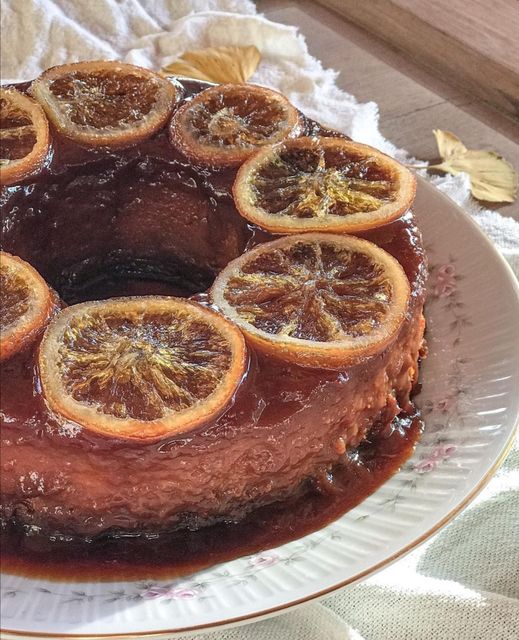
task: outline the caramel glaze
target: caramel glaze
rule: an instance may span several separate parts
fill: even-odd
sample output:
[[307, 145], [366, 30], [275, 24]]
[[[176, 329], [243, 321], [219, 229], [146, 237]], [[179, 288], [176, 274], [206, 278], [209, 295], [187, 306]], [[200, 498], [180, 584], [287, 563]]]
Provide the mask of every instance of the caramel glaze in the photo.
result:
[[186, 575], [215, 564], [262, 551], [302, 537], [329, 524], [360, 503], [396, 472], [411, 454], [422, 430], [420, 416], [401, 414], [391, 424], [377, 425], [371, 431], [370, 438], [349, 454], [347, 464], [338, 464], [324, 479], [324, 483], [306, 481], [292, 497], [255, 509], [239, 522], [223, 522], [195, 530], [184, 529], [170, 532], [146, 534], [103, 535], [90, 542], [74, 538], [65, 539], [53, 536], [26, 535], [22, 527], [10, 522], [2, 532], [2, 570], [20, 575], [58, 580], [83, 581], [138, 580], [148, 579], [165, 580]]
[[[386, 227], [360, 234], [393, 254], [405, 268], [412, 291], [408, 315], [394, 344], [379, 355], [341, 372], [305, 369], [251, 353], [249, 370], [233, 401], [219, 419], [190, 434], [144, 445], [109, 439], [84, 431], [74, 434], [50, 416], [41, 397], [35, 363], [36, 346], [2, 365], [1, 481], [4, 565], [7, 570], [58, 577], [84, 578], [142, 577], [145, 568], [155, 576], [176, 575], [290, 540], [320, 528], [363, 500], [395, 471], [410, 454], [421, 429], [410, 398], [422, 345], [426, 267], [420, 235], [409, 213]], [[67, 303], [116, 295], [160, 294], [193, 295], [203, 304], [209, 303], [204, 293], [217, 271], [252, 244], [270, 239], [269, 235], [251, 227], [236, 213], [230, 193], [234, 170], [216, 171], [193, 167], [170, 147], [165, 130], [150, 140], [126, 150], [111, 152], [86, 150], [55, 136], [47, 167], [37, 179], [2, 191], [2, 248], [27, 260], [36, 267]], [[302, 134], [339, 135], [303, 118]], [[187, 83], [178, 89], [187, 97], [204, 87], [200, 83]]]

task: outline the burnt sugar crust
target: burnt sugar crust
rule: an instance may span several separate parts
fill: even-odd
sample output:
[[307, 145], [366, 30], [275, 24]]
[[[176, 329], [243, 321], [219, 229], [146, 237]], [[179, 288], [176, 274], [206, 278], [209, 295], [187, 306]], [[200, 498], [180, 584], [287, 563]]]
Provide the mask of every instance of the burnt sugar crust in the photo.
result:
[[[14, 522], [36, 532], [89, 537], [120, 530], [149, 531], [187, 527], [194, 529], [220, 521], [238, 521], [255, 507], [283, 499], [305, 490], [310, 480], [325, 487], [327, 475], [336, 464], [344, 464], [373, 428], [381, 429], [402, 412], [411, 412], [410, 395], [417, 379], [419, 359], [423, 351], [426, 262], [422, 241], [411, 211], [384, 227], [358, 234], [384, 248], [401, 262], [412, 287], [408, 314], [394, 343], [377, 356], [339, 372], [301, 368], [252, 351], [248, 371], [230, 407], [222, 416], [193, 432], [148, 444], [109, 439], [59, 424], [47, 410], [39, 392], [35, 370], [36, 346], [2, 364], [1, 425], [1, 516], [3, 523]], [[127, 150], [87, 150], [54, 134], [51, 160], [39, 177], [2, 190], [2, 249], [23, 258], [36, 268], [67, 303], [110, 295], [149, 293], [193, 295], [204, 303], [204, 295], [218, 271], [247, 248], [273, 237], [249, 226], [236, 210], [230, 192], [236, 169], [213, 170], [197, 168], [171, 147], [165, 130]], [[302, 135], [339, 135], [303, 118]], [[206, 87], [194, 82], [182, 85], [183, 100]]]

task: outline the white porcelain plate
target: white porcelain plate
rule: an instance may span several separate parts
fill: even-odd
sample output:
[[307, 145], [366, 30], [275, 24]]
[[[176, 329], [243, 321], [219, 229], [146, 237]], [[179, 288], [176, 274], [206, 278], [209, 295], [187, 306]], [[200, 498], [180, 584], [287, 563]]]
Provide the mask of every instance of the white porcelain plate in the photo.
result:
[[294, 542], [214, 567], [183, 579], [159, 582], [144, 574], [141, 581], [112, 583], [60, 583], [2, 574], [1, 620], [6, 637], [113, 636], [163, 634], [168, 637], [194, 629], [206, 629], [270, 615], [363, 578], [415, 547], [459, 512], [482, 487], [500, 464], [512, 439], [519, 412], [519, 289], [512, 273], [485, 236], [460, 208], [424, 181], [420, 179], [415, 209], [430, 261], [429, 299], [427, 305], [429, 355], [422, 369], [423, 390], [418, 399], [426, 421], [426, 429], [414, 455], [398, 473], [359, 506], [325, 528]]

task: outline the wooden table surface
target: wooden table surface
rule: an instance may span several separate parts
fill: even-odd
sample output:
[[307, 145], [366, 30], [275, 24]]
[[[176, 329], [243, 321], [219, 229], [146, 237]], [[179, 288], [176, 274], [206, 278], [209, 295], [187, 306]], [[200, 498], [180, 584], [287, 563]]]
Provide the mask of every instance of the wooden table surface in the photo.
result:
[[[519, 122], [482, 103], [480, 99], [455, 87], [446, 79], [441, 79], [415, 64], [407, 54], [400, 53], [332, 11], [309, 0], [256, 0], [258, 10], [274, 21], [297, 26], [306, 39], [310, 53], [321, 60], [324, 66], [340, 71], [338, 85], [361, 101], [375, 101], [380, 107], [380, 128], [384, 136], [397, 145], [406, 149], [417, 158], [432, 161], [439, 159], [432, 130], [436, 128], [449, 130], [458, 135], [469, 148], [493, 150], [507, 159], [515, 168], [519, 170]], [[507, 205], [488, 205], [501, 213], [519, 219], [519, 202]]]

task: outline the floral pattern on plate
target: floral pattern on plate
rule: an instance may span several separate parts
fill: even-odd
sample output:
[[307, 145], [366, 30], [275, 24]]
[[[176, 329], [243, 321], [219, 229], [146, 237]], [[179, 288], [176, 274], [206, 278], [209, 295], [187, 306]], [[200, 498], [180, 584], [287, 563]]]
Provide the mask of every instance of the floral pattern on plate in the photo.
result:
[[157, 581], [150, 578], [132, 582], [104, 583], [59, 583], [2, 574], [1, 615], [3, 627], [19, 632], [80, 635], [166, 633], [168, 638], [197, 626], [207, 628], [238, 618], [246, 620], [352, 582], [378, 568], [418, 543], [456, 513], [487, 479], [511, 441], [519, 413], [519, 370], [519, 298], [517, 285], [510, 272], [474, 223], [455, 205], [426, 182], [419, 180], [415, 209], [430, 261], [429, 296], [426, 309], [429, 354], [421, 370], [422, 391], [418, 397], [426, 428], [414, 454], [403, 468], [361, 504], [324, 529], [279, 547], [219, 565], [179, 580]]

